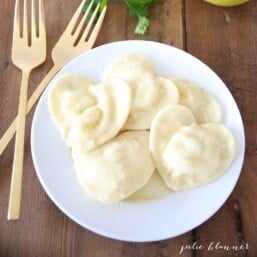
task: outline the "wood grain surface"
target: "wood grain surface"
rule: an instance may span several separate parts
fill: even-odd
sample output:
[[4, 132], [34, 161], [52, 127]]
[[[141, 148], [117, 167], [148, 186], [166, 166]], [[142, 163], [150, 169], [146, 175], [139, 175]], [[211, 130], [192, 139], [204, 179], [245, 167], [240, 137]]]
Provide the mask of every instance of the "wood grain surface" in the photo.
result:
[[[135, 21], [129, 17], [127, 8], [122, 0], [109, 0], [108, 12], [96, 45], [100, 45], [119, 40], [138, 39], [153, 40], [172, 45], [185, 50], [199, 58], [212, 68], [225, 82], [235, 98], [243, 117], [246, 137], [246, 154], [243, 169], [239, 181], [230, 197], [219, 211], [207, 221], [197, 228], [178, 237], [157, 242], [143, 243], [130, 243], [106, 238], [84, 229], [65, 216], [52, 202], [45, 193], [36, 176], [31, 157], [30, 146], [30, 128], [33, 111], [28, 115], [26, 130], [23, 186], [21, 219], [16, 221], [7, 221], [7, 212], [14, 145], [13, 139], [0, 158], [0, 257], [44, 257], [104, 257], [162, 257], [181, 256], [185, 257], [226, 256], [238, 256], [257, 257], [257, 170], [257, 60], [257, 1], [253, 0], [244, 5], [231, 8], [221, 8], [206, 3], [201, 0], [162, 0], [150, 10], [151, 27], [146, 35], [140, 36], [133, 34]], [[16, 115], [21, 74], [11, 63], [11, 49], [14, 0], [0, 0], [0, 136], [3, 135], [8, 126]], [[47, 27], [48, 49], [52, 48], [81, 0], [45, 0]], [[52, 65], [49, 51], [46, 63], [32, 72], [29, 89], [30, 95]], [[244, 246], [242, 250], [207, 249], [217, 244], [225, 246]], [[184, 246], [192, 249], [180, 249]]]

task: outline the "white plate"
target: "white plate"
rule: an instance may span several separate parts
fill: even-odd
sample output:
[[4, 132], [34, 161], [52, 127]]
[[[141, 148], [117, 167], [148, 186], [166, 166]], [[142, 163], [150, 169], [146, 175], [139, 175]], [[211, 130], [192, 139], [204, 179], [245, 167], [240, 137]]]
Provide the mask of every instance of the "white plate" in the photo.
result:
[[48, 109], [47, 99], [48, 89], [53, 85], [52, 81], [41, 98], [36, 109], [32, 126], [31, 143], [33, 159], [37, 174], [44, 189], [55, 204], [68, 216], [83, 227], [101, 235], [115, 239], [138, 242], [153, 241], [174, 237], [191, 230], [210, 218], [224, 203], [234, 188], [240, 174], [244, 157], [245, 141], [243, 124], [239, 110], [230, 92], [218, 76], [202, 62], [186, 52], [170, 46], [155, 42], [145, 41], [121, 41], [100, 46], [80, 56], [68, 64], [59, 72], [55, 78], [67, 73], [74, 72], [84, 74], [96, 81], [100, 81], [103, 73], [108, 65], [119, 56], [126, 53], [138, 53], [149, 57], [155, 65], [156, 72], [160, 74], [174, 74], [192, 80], [205, 88], [216, 97], [221, 104], [224, 116], [223, 121], [234, 133], [237, 145], [237, 155], [229, 169], [218, 179], [213, 183], [183, 192], [173, 193], [154, 201], [140, 203], [134, 202], [123, 202], [112, 205], [104, 205], [88, 197], [86, 193], [79, 185], [76, 179], [70, 154], [55, 126], [51, 119]]

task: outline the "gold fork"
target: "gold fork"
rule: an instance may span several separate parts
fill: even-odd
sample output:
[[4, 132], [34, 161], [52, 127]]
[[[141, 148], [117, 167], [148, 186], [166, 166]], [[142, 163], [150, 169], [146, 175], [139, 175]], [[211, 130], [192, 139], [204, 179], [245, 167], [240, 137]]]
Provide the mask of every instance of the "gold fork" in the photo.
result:
[[27, 0], [24, 0], [23, 5], [23, 19], [21, 27], [20, 0], [16, 0], [15, 7], [12, 51], [12, 61], [22, 72], [22, 77], [20, 90], [19, 105], [17, 118], [16, 131], [15, 146], [12, 173], [10, 195], [8, 213], [8, 219], [15, 219], [19, 218], [20, 208], [21, 190], [23, 166], [24, 146], [25, 127], [26, 119], [28, 83], [31, 70], [43, 63], [46, 58], [46, 40], [45, 21], [42, 0], [39, 0], [38, 4], [39, 8], [38, 15], [38, 25], [37, 27], [35, 0], [31, 0], [31, 23], [30, 34], [28, 27]]
[[[97, 17], [97, 12], [99, 11], [100, 5], [98, 4], [94, 10], [93, 9], [93, 0], [90, 2], [86, 11], [79, 22], [79, 20], [84, 6], [87, 0], [83, 0], [78, 8], [74, 14], [71, 20], [65, 30], [56, 44], [52, 51], [52, 58], [54, 65], [47, 75], [45, 77], [38, 86], [30, 98], [27, 105], [27, 113], [30, 111], [49, 82], [52, 78], [66, 63], [80, 54], [92, 48], [95, 42], [101, 28], [102, 23], [104, 19], [106, 11], [106, 5], [103, 9], [99, 17]], [[16, 117], [0, 140], [0, 156], [12, 138], [15, 133], [17, 119]], [[84, 30], [83, 26], [87, 18], [88, 20], [89, 15], [93, 11], [93, 13]], [[82, 37], [78, 36], [83, 33]], [[77, 25], [78, 21], [80, 25]]]

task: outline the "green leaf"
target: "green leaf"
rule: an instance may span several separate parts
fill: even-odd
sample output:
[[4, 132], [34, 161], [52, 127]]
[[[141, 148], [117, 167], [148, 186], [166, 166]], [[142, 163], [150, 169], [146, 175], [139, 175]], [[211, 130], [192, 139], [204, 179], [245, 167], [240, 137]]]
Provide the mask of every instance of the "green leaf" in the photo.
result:
[[138, 22], [136, 27], [134, 31], [134, 33], [143, 35], [144, 34], [145, 34], [148, 28], [150, 23], [148, 19], [147, 18], [143, 16], [144, 17], [139, 16], [138, 18]]
[[[138, 19], [138, 20], [134, 33], [139, 34], [145, 34], [150, 24], [150, 22], [148, 18], [148, 9], [152, 6], [158, 2], [158, 0], [124, 0], [124, 1], [128, 7], [129, 13], [130, 16]], [[92, 11], [100, 2], [100, 8], [99, 13], [101, 12], [103, 8], [107, 5], [108, 1], [109, 0], [92, 0], [94, 1]], [[91, 0], [87, 0], [85, 4], [82, 12], [85, 13], [88, 7], [91, 2]], [[91, 11], [89, 14], [89, 18], [90, 18], [93, 12]]]
[[124, 0], [128, 7], [130, 16], [135, 17], [138, 19], [138, 22], [136, 27], [134, 33], [139, 34], [145, 34], [149, 26], [150, 22], [148, 18], [148, 8], [157, 3], [159, 1], [157, 0]]

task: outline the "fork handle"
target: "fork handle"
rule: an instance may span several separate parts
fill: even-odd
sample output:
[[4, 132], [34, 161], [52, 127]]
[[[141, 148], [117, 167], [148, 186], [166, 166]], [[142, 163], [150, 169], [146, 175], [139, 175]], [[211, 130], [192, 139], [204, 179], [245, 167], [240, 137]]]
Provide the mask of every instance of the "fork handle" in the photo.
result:
[[27, 98], [28, 90], [28, 83], [30, 72], [30, 70], [26, 70], [22, 72], [22, 78], [20, 90], [19, 104], [17, 120], [17, 129], [15, 141], [15, 147], [13, 163], [12, 172], [11, 185], [9, 201], [8, 214], [8, 219], [10, 220], [14, 219], [18, 219], [20, 215], [20, 209], [21, 191], [22, 179], [23, 167], [24, 145], [25, 130], [26, 120]]
[[[60, 67], [56, 65], [54, 65], [35, 90], [29, 99], [27, 105], [27, 114], [28, 114], [44, 90], [46, 86], [50, 81], [55, 74], [59, 71]], [[16, 117], [6, 131], [0, 140], [0, 155], [1, 155], [14, 135], [16, 130], [17, 117]]]

